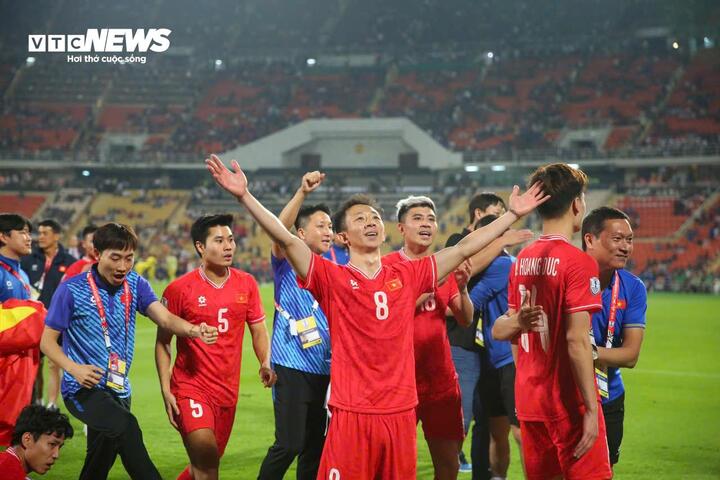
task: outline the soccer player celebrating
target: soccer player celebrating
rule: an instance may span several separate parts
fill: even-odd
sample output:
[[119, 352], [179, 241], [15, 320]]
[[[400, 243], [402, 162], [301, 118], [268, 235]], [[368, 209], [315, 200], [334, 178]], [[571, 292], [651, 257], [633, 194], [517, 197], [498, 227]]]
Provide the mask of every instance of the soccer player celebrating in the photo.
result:
[[51, 410], [39, 405], [28, 405], [23, 409], [18, 417], [14, 428], [11, 447], [0, 453], [0, 477], [4, 480], [28, 480], [27, 474], [33, 472], [42, 475], [48, 472], [59, 457], [60, 450], [67, 439], [72, 438], [74, 432], [66, 415], [59, 413], [58, 409]]
[[581, 171], [559, 163], [540, 167], [531, 175], [530, 184], [540, 183], [551, 198], [537, 209], [542, 218], [543, 236], [521, 251], [511, 271], [508, 290], [508, 314], [497, 319], [492, 331], [494, 338], [501, 340], [512, 340], [518, 344], [516, 380], [516, 409], [521, 428], [523, 455], [528, 479], [611, 479], [611, 473], [603, 418], [595, 382], [589, 330], [591, 314], [601, 309], [600, 287], [597, 262], [568, 242], [579, 229], [586, 209], [584, 193], [588, 177]]
[[646, 323], [647, 293], [642, 281], [624, 268], [633, 250], [633, 232], [628, 216], [620, 210], [609, 207], [602, 207], [592, 211], [582, 222], [582, 248], [598, 262], [600, 285], [602, 289], [602, 310], [595, 313], [592, 318], [593, 336], [597, 345], [596, 374], [606, 426], [611, 465], [618, 463], [623, 433], [625, 390], [619, 368], [633, 368], [638, 361]]
[[265, 317], [256, 281], [250, 274], [231, 267], [236, 247], [232, 232], [232, 214], [219, 215], [206, 215], [196, 219], [191, 228], [191, 236], [196, 250], [201, 259], [201, 266], [170, 283], [163, 294], [163, 302], [171, 313], [187, 319], [194, 325], [211, 325], [218, 330], [218, 342], [210, 346], [185, 338], [178, 338], [176, 362], [171, 369], [171, 343], [173, 332], [159, 326], [156, 340], [155, 357], [161, 390], [170, 422], [181, 433], [191, 464], [180, 474], [179, 479], [217, 479], [219, 464], [230, 436], [237, 405], [245, 324], [249, 326], [254, 350], [260, 364], [260, 379], [266, 387], [272, 386], [276, 377], [270, 367], [268, 334], [264, 322]]
[[[87, 451], [84, 465], [79, 477], [82, 480], [106, 479], [118, 453], [131, 479], [155, 479], [160, 477], [147, 452], [136, 417], [130, 412], [131, 386], [128, 375], [133, 362], [137, 312], [143, 313], [157, 324], [179, 336], [196, 338], [206, 343], [214, 343], [217, 339], [217, 329], [211, 326], [191, 324], [168, 311], [157, 299], [149, 283], [132, 270], [138, 239], [131, 227], [115, 223], [108, 223], [95, 231], [94, 242], [98, 263], [84, 274], [78, 275], [60, 284], [52, 300], [41, 341], [41, 350], [64, 371], [61, 390], [65, 405], [69, 412], [88, 426]], [[62, 348], [56, 343], [61, 332], [64, 338]]]
[[[297, 476], [299, 480], [316, 478], [325, 438], [326, 414], [324, 406], [330, 375], [330, 341], [326, 316], [310, 293], [298, 287], [296, 276], [282, 249], [273, 243], [271, 260], [275, 285], [275, 314], [272, 339], [272, 365], [279, 378], [273, 389], [273, 397], [275, 420], [275, 442], [270, 448], [261, 466], [258, 478], [262, 480], [282, 479], [294, 458], [298, 457]], [[322, 255], [330, 250], [333, 234], [329, 208], [321, 204], [301, 207], [306, 196], [320, 186], [325, 175], [315, 170], [304, 175], [299, 189], [279, 215], [280, 220], [287, 229], [294, 224], [297, 234], [315, 254]]]
[[81, 238], [81, 245], [83, 249], [84, 256], [72, 264], [68, 267], [62, 280], [64, 281], [76, 275], [84, 272], [90, 269], [93, 264], [97, 262], [97, 259], [94, 255], [93, 239], [94, 233], [98, 228], [94, 225], [89, 225], [82, 229]]
[[[458, 454], [464, 435], [462, 407], [457, 375], [452, 359], [445, 321], [446, 309], [450, 308], [457, 322], [467, 327], [473, 321], [473, 308], [466, 288], [471, 268], [468, 260], [454, 275], [450, 275], [428, 295], [422, 295], [415, 312], [414, 339], [415, 374], [418, 395], [417, 420], [421, 422], [435, 470], [435, 478], [440, 480], [457, 478], [459, 466]], [[436, 218], [435, 204], [430, 198], [422, 196], [411, 196], [397, 203], [398, 228], [404, 240], [404, 246], [398, 251], [382, 257], [382, 264], [388, 266], [395, 263], [428, 256], [438, 228]]]
[[341, 222], [335, 230], [344, 236], [350, 249], [350, 262], [342, 267], [313, 254], [305, 242], [290, 233], [278, 219], [258, 202], [248, 190], [247, 179], [237, 163], [233, 162], [234, 173], [229, 171], [218, 157], [214, 155], [205, 163], [218, 184], [237, 198], [273, 240], [281, 247], [297, 275], [300, 286], [311, 291], [328, 317], [332, 348], [330, 408], [333, 412], [318, 474], [318, 478], [368, 478], [401, 479], [414, 478], [416, 466], [416, 416], [414, 410], [417, 404], [413, 351], [413, 324], [416, 300], [420, 295], [436, 288], [438, 278], [444, 278], [518, 219], [532, 210], [546, 199], [538, 185], [534, 186], [521, 196], [516, 186], [510, 199], [510, 212], [491, 225], [467, 236], [454, 247], [420, 259], [382, 266], [380, 249], [385, 237], [384, 225], [373, 201], [363, 196], [351, 197], [339, 210], [336, 217]]

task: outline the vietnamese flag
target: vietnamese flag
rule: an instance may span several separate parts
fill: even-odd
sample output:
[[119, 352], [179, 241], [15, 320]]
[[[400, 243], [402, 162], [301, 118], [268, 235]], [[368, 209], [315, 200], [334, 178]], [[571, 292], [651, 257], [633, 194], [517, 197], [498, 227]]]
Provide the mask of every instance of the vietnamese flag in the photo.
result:
[[0, 406], [0, 446], [8, 446], [11, 440], [13, 427], [20, 411], [31, 402], [32, 390], [39, 364], [40, 341], [44, 327], [44, 322], [47, 311], [41, 302], [30, 300], [11, 299], [0, 303]]

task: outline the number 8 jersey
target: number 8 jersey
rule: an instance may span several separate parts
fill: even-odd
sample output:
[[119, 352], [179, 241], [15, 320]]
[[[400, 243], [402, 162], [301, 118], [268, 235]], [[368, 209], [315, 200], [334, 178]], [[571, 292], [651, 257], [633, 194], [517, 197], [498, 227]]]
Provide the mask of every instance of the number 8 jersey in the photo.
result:
[[172, 370], [171, 389], [174, 395], [193, 398], [201, 398], [218, 406], [233, 406], [237, 403], [245, 323], [252, 324], [262, 322], [265, 317], [256, 281], [252, 275], [234, 268], [229, 268], [229, 275], [221, 285], [216, 285], [206, 277], [200, 267], [186, 274], [169, 284], [163, 294], [163, 302], [170, 311], [193, 324], [205, 323], [218, 328], [218, 342], [209, 346], [198, 339], [177, 337], [177, 356]]
[[588, 311], [588, 333], [591, 327], [590, 320], [592, 313], [601, 309], [600, 284], [598, 278], [598, 264], [593, 258], [568, 242], [564, 237], [557, 235], [544, 235], [522, 250], [511, 270], [508, 289], [508, 307], [516, 311], [520, 310], [527, 295], [530, 305], [541, 305], [545, 314], [539, 327], [532, 331], [522, 333], [512, 342], [518, 344], [517, 368], [515, 385], [517, 418], [524, 421], [555, 421], [579, 413], [583, 400], [573, 376], [566, 337], [566, 314]]
[[430, 256], [417, 260], [396, 263], [389, 266], [383, 264], [371, 278], [350, 263], [341, 267], [317, 255], [313, 256], [306, 279], [297, 278], [299, 286], [310, 291], [320, 304], [328, 319], [332, 350], [330, 406], [355, 413], [376, 414], [391, 414], [413, 409], [417, 404], [414, 361], [413, 338], [416, 299], [423, 293], [433, 291], [437, 283], [437, 270], [434, 257]]

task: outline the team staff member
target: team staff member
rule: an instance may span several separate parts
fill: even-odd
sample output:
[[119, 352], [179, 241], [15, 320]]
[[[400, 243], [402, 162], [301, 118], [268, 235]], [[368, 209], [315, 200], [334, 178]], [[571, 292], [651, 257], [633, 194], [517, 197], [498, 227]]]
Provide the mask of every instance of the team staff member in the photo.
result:
[[593, 337], [597, 346], [596, 375], [602, 401], [602, 407], [605, 418], [611, 465], [618, 463], [623, 434], [625, 390], [619, 368], [633, 368], [638, 360], [645, 330], [647, 305], [647, 291], [642, 281], [624, 268], [633, 251], [633, 232], [628, 216], [620, 210], [609, 207], [601, 207], [594, 210], [584, 219], [582, 227], [582, 248], [598, 262], [603, 308], [592, 316]]
[[78, 260], [67, 268], [64, 276], [63, 281], [68, 279], [78, 274], [89, 270], [92, 265], [98, 261], [94, 256], [93, 239], [94, 233], [98, 228], [94, 225], [89, 225], [82, 229], [80, 244], [84, 253], [83, 257]]
[[[66, 281], [59, 286], [51, 304], [41, 342], [43, 352], [64, 370], [61, 388], [64, 401], [70, 413], [88, 426], [87, 453], [79, 479], [105, 479], [118, 454], [132, 479], [156, 479], [160, 477], [147, 452], [137, 420], [130, 411], [131, 387], [128, 377], [134, 354], [136, 313], [141, 312], [157, 324], [179, 336], [199, 338], [205, 343], [214, 343], [217, 339], [217, 329], [204, 324], [193, 325], [170, 313], [157, 299], [148, 282], [132, 270], [138, 239], [131, 227], [111, 222], [95, 231], [94, 244], [99, 261], [89, 271]], [[61, 332], [64, 336], [62, 349], [56, 342]]]
[[[272, 338], [272, 364], [279, 378], [273, 389], [273, 399], [275, 419], [275, 442], [270, 448], [261, 466], [258, 479], [282, 479], [293, 460], [298, 457], [297, 476], [299, 480], [316, 478], [323, 447], [326, 413], [324, 406], [330, 373], [330, 340], [326, 315], [312, 295], [298, 286], [295, 272], [278, 244], [273, 242], [271, 261], [275, 286], [275, 313]], [[300, 187], [278, 217], [287, 229], [294, 225], [297, 234], [315, 254], [322, 255], [330, 251], [333, 233], [329, 208], [321, 204], [301, 207], [307, 195], [319, 187], [325, 175], [315, 171], [304, 174]]]
[[[28, 274], [31, 284], [40, 292], [39, 299], [45, 307], [49, 308], [52, 297], [63, 278], [67, 269], [76, 262], [76, 258], [69, 254], [65, 248], [59, 242], [62, 228], [57, 221], [50, 219], [45, 219], [38, 224], [38, 231], [37, 248], [29, 255], [22, 259], [22, 267]], [[51, 360], [48, 364], [48, 408], [56, 408], [60, 387], [60, 372], [57, 366]], [[43, 397], [43, 380], [42, 357], [34, 388], [33, 401], [42, 403]]]
[[46, 311], [42, 303], [30, 300], [32, 287], [26, 274], [21, 267], [19, 258], [31, 252], [31, 225], [28, 219], [20, 215], [11, 213], [2, 213], [0, 217], [0, 315], [6, 321], [0, 321], [0, 406], [0, 445], [10, 445], [15, 420], [22, 409], [31, 402], [33, 386], [40, 361], [39, 343]]

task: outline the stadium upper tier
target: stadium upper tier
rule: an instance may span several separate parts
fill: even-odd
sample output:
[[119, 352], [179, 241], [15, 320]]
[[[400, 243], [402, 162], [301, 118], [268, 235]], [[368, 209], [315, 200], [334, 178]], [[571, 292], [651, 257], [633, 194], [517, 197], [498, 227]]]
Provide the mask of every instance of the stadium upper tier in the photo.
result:
[[[224, 151], [243, 145], [309, 118], [407, 117], [451, 150], [475, 153], [479, 159], [490, 159], [528, 150], [578, 150], [589, 155], [645, 148], [660, 154], [715, 149], [720, 145], [720, 50], [706, 50], [689, 59], [678, 55], [634, 51], [509, 56], [448, 64], [440, 60], [428, 63], [387, 62], [370, 67], [310, 67], [291, 62], [245, 62], [220, 71], [173, 58], [157, 57], [145, 65], [101, 66], [40, 59], [34, 65], [0, 64], [0, 88], [4, 88], [0, 126], [0, 149], [3, 153], [52, 151], [69, 152], [91, 159], [96, 157], [105, 134], [142, 135], [139, 152], [165, 159], [213, 151]], [[585, 129], [597, 132], [599, 141], [572, 143], [572, 133]]]

